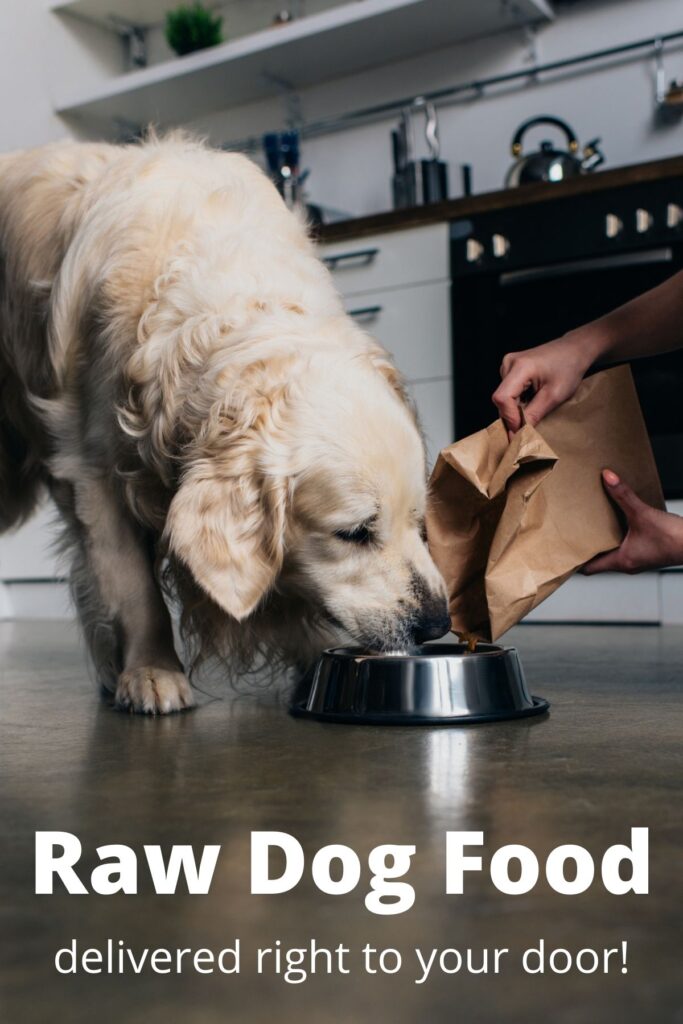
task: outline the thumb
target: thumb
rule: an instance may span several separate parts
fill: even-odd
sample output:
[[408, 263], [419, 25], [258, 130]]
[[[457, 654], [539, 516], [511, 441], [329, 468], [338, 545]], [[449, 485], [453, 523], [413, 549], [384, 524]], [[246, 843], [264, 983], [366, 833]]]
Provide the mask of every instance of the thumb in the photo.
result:
[[602, 474], [602, 479], [607, 493], [623, 511], [628, 519], [632, 518], [644, 508], [647, 507], [631, 488], [621, 480], [619, 476], [610, 469], [603, 469]]
[[618, 571], [619, 565], [620, 547], [595, 556], [582, 566], [579, 571], [582, 574], [587, 576], [604, 572], [614, 571]]

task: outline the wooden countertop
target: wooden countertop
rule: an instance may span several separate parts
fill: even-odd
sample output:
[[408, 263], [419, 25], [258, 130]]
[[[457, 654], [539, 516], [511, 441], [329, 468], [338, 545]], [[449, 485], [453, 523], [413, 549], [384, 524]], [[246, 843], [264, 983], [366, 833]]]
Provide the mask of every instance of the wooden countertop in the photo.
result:
[[683, 156], [681, 156], [584, 175], [555, 184], [541, 183], [490, 192], [428, 205], [390, 211], [322, 226], [316, 232], [316, 237], [324, 243], [363, 237], [368, 235], [423, 226], [486, 212], [531, 204], [668, 178], [683, 176]]

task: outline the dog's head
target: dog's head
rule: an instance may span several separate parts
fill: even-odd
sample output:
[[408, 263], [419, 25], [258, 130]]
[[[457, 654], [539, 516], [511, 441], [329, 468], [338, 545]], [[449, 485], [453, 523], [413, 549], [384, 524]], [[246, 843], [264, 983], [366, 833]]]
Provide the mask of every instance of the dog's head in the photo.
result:
[[186, 565], [201, 588], [234, 620], [257, 622], [273, 603], [291, 602], [343, 635], [364, 646], [387, 649], [439, 637], [449, 629], [445, 586], [428, 552], [425, 540], [424, 518], [427, 493], [424, 451], [413, 413], [403, 393], [397, 373], [380, 350], [366, 349], [355, 354], [252, 365], [242, 379], [223, 422], [191, 459], [169, 510], [166, 533], [171, 554]]

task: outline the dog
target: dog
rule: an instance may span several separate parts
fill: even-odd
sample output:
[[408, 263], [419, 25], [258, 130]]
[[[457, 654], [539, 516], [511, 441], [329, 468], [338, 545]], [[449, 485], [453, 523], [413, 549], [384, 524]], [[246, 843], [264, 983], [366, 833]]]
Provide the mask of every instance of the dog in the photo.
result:
[[[27, 519], [46, 490], [52, 496], [64, 525], [63, 547], [71, 556], [71, 589], [98, 678], [120, 708], [150, 713], [175, 711], [192, 706], [191, 672], [216, 657], [238, 674], [259, 665], [305, 667], [323, 647], [343, 639], [380, 650], [443, 636], [449, 627], [444, 583], [429, 555], [423, 530], [427, 492], [424, 449], [413, 409], [390, 356], [346, 315], [327, 269], [317, 256], [302, 217], [288, 210], [274, 186], [253, 162], [177, 134], [129, 145], [65, 142], [0, 156], [0, 525], [5, 531]], [[177, 655], [169, 606], [178, 605], [183, 664]]]

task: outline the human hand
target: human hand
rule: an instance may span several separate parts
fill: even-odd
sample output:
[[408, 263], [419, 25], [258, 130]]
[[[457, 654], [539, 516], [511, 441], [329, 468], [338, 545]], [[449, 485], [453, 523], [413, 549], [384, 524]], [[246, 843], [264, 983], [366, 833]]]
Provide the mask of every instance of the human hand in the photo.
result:
[[683, 564], [683, 518], [652, 507], [643, 502], [613, 471], [607, 469], [602, 472], [603, 483], [608, 494], [624, 512], [627, 524], [627, 533], [619, 547], [591, 559], [581, 570], [586, 576], [609, 571], [633, 574], [648, 570]]
[[[596, 355], [590, 343], [590, 336], [587, 332], [577, 331], [532, 349], [511, 353], [505, 356], [500, 369], [502, 381], [492, 397], [502, 419], [509, 432], [514, 433], [526, 422], [535, 425], [546, 415], [574, 394]], [[524, 393], [532, 389], [535, 395], [524, 408], [523, 417], [520, 408], [520, 401]]]

